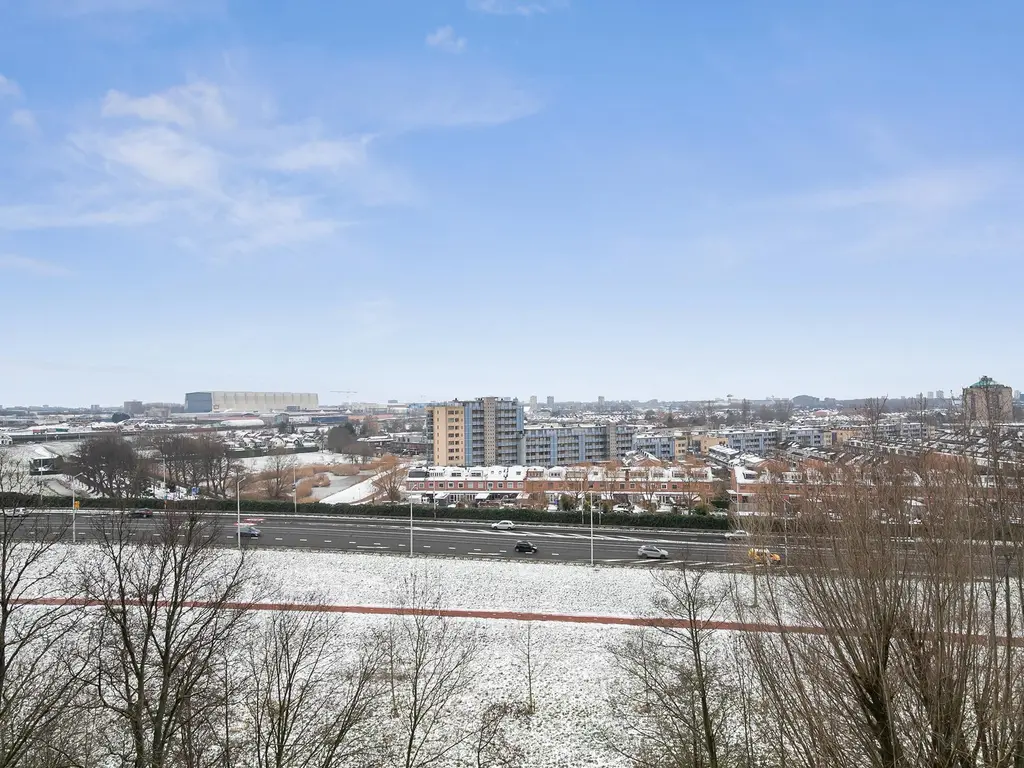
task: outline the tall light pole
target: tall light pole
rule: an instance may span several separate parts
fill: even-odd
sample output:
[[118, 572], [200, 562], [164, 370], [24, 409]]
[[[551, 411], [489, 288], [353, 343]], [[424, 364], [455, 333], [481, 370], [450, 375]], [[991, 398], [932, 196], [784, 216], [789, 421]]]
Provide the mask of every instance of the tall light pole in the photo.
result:
[[410, 515], [410, 528], [409, 533], [410, 537], [409, 552], [410, 557], [414, 556], [413, 555], [413, 535], [414, 537], [413, 528], [413, 503], [410, 497], [409, 507]]
[[70, 482], [72, 493], [72, 543], [77, 543], [77, 500], [75, 487], [74, 483], [77, 478], [81, 477], [81, 474], [76, 474], [72, 476], [71, 484]]
[[591, 535], [590, 540], [590, 565], [594, 566], [594, 512], [593, 508], [592, 491], [590, 497], [590, 531]]
[[297, 493], [296, 472], [296, 468], [293, 463], [293, 510], [295, 515], [297, 515]]
[[238, 550], [241, 550], [241, 526], [240, 513], [240, 478], [236, 477], [236, 533]]

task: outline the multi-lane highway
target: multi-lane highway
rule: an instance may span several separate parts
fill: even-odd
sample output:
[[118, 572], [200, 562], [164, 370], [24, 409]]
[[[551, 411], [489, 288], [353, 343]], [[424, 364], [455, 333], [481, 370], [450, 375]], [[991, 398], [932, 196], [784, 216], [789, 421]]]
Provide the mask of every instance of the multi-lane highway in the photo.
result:
[[[415, 520], [410, 543], [410, 522], [397, 519], [369, 519], [314, 516], [270, 516], [251, 514], [242, 516], [243, 522], [250, 522], [260, 530], [259, 539], [243, 539], [243, 546], [254, 548], [282, 548], [330, 551], [373, 552], [407, 554], [411, 551], [418, 556], [467, 557], [510, 560], [542, 560], [554, 562], [590, 562], [591, 538], [589, 527], [519, 524], [511, 531], [492, 530], [489, 523]], [[642, 531], [598, 526], [593, 537], [593, 556], [596, 563], [661, 567], [684, 563], [724, 565], [746, 562], [748, 544], [727, 542], [721, 532], [691, 531]], [[49, 532], [71, 538], [70, 514], [62, 513], [30, 515], [19, 522], [21, 534], [30, 537]], [[77, 515], [75, 530], [77, 541], [86, 542], [96, 538], [98, 524], [108, 516], [84, 511]], [[225, 546], [236, 545], [235, 514], [217, 514], [217, 540]], [[134, 535], [142, 539], [159, 531], [163, 525], [159, 511], [151, 519], [131, 519], [127, 524]], [[636, 555], [641, 543], [654, 543], [669, 553], [668, 561], [644, 560]], [[528, 539], [538, 550], [534, 554], [516, 553], [515, 542]]]

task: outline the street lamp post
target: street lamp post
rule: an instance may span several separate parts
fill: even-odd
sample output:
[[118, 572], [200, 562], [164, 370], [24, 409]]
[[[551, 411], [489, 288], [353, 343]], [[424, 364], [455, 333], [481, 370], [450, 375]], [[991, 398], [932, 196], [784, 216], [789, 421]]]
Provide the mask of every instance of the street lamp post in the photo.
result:
[[591, 491], [590, 498], [590, 565], [594, 566], [594, 514], [592, 494]]
[[81, 473], [72, 476], [71, 483], [70, 482], [72, 493], [72, 543], [77, 543], [77, 505], [78, 507], [75, 485], [75, 480], [82, 476]]
[[297, 514], [297, 493], [296, 472], [296, 468], [293, 463], [293, 511], [296, 516]]
[[236, 478], [236, 530], [237, 546], [240, 551], [241, 549], [241, 530], [240, 507], [240, 478]]
[[410, 515], [410, 523], [409, 536], [410, 534], [409, 553], [410, 557], [414, 556], [413, 555], [413, 535], [414, 537], [413, 528], [413, 503], [410, 497], [409, 507]]

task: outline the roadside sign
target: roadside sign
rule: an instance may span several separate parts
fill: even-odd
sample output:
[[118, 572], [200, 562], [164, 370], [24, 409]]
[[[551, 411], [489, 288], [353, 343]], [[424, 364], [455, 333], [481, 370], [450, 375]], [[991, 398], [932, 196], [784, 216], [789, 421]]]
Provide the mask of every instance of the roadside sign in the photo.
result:
[[76, 500], [74, 502], [74, 508], [75, 510], [79, 510], [80, 508], [80, 501]]
[[198, 496], [199, 494], [199, 488], [194, 486], [191, 490], [191, 494], [194, 496]]

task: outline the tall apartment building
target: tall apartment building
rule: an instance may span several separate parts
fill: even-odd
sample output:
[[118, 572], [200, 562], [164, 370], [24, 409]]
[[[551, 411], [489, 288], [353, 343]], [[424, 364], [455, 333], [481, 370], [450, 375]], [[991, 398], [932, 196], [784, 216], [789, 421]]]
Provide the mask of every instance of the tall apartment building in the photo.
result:
[[676, 442], [675, 436], [670, 433], [659, 433], [650, 432], [635, 434], [633, 438], [633, 450], [641, 450], [662, 461], [668, 461], [675, 458]]
[[633, 438], [636, 428], [632, 425], [620, 424], [538, 425], [528, 425], [524, 431], [522, 456], [525, 465], [546, 467], [601, 462], [624, 457], [633, 447]]
[[524, 407], [514, 398], [484, 397], [469, 401], [454, 401], [432, 404], [427, 407], [427, 440], [432, 443], [434, 464], [438, 466], [486, 466], [523, 464]]
[[963, 390], [963, 406], [968, 417], [972, 423], [986, 423], [990, 421], [1001, 423], [1013, 421], [1013, 404], [1012, 389], [1008, 386], [999, 384], [988, 376], [984, 376], [977, 382]]

